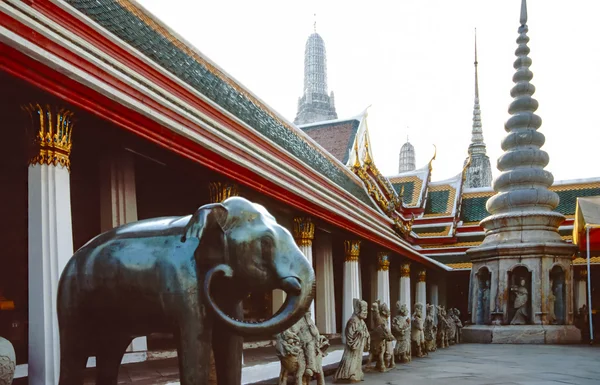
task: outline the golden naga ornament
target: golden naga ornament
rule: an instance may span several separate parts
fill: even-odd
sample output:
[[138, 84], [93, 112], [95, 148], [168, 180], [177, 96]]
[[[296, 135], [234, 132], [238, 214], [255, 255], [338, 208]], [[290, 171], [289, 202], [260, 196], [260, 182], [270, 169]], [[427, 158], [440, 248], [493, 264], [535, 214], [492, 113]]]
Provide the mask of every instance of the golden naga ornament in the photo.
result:
[[22, 109], [27, 112], [30, 118], [30, 124], [27, 130], [32, 142], [33, 153], [29, 160], [29, 165], [52, 165], [56, 166], [60, 165], [70, 171], [70, 160], [69, 158], [72, 146], [73, 112], [63, 108], [55, 108], [48, 105], [42, 105], [38, 103], [29, 103], [31, 104], [22, 105]]
[[379, 270], [384, 271], [388, 271], [390, 265], [389, 256], [388, 252], [378, 252], [377, 257], [378, 258]]
[[361, 241], [359, 240], [351, 240], [347, 241], [344, 241], [345, 251], [345, 261], [347, 262], [354, 261], [358, 261], [359, 259], [360, 249], [360, 245]]
[[409, 263], [405, 263], [401, 265], [401, 277], [410, 277], [410, 265]]
[[308, 246], [312, 245], [312, 241], [314, 238], [315, 226], [310, 217], [294, 217], [293, 234], [296, 241], [299, 246]]
[[237, 184], [228, 182], [210, 182], [209, 185], [210, 196], [211, 202], [216, 203], [221, 203], [228, 198], [239, 195], [238, 187]]

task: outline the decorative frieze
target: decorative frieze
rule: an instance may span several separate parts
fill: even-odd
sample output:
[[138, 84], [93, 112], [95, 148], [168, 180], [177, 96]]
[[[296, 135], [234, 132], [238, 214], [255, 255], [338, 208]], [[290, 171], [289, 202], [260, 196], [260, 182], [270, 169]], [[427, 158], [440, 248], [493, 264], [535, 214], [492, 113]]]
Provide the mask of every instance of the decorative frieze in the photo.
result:
[[230, 197], [239, 195], [238, 185], [234, 183], [217, 181], [217, 182], [209, 182], [210, 199], [212, 203], [220, 203]]
[[348, 262], [353, 261], [357, 261], [359, 260], [360, 250], [360, 245], [361, 241], [359, 240], [348, 240], [344, 242], [345, 250], [345, 261]]
[[20, 107], [28, 114], [30, 120], [27, 130], [29, 136], [32, 141], [31, 146], [32, 153], [29, 159], [29, 165], [36, 165], [34, 164], [61, 166], [70, 171], [70, 160], [69, 158], [72, 146], [73, 112], [66, 109], [37, 103], [29, 103]]

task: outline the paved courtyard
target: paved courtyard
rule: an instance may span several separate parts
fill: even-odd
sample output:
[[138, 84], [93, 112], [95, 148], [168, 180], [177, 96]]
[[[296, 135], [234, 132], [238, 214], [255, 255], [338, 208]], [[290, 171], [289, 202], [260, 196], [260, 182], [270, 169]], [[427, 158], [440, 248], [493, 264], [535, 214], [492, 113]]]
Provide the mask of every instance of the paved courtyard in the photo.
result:
[[[399, 365], [388, 373], [366, 372], [364, 385], [371, 384], [449, 385], [482, 384], [502, 385], [506, 384], [533, 385], [573, 384], [582, 385], [600, 384], [600, 347], [545, 345], [503, 345], [461, 344], [431, 353], [429, 357], [420, 359], [414, 358], [410, 364]], [[332, 378], [328, 377], [327, 383], [333, 383]]]

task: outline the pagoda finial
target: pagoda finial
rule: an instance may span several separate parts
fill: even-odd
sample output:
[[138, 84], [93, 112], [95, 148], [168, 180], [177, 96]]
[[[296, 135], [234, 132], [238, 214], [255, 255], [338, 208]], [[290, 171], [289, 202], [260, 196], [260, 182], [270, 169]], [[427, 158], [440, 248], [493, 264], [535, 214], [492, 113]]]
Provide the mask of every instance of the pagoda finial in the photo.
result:
[[526, 0], [522, 0], [521, 4], [521, 8], [520, 21], [521, 25], [523, 26], [527, 24], [527, 17], [528, 19], [527, 12], [527, 7]]
[[482, 132], [481, 115], [479, 100], [478, 79], [478, 68], [477, 49], [476, 28], [475, 30], [475, 40], [474, 61], [475, 93], [473, 113], [472, 140], [468, 151], [470, 155], [477, 153], [484, 154], [486, 153], [486, 147], [484, 141]]
[[477, 50], [477, 46], [476, 27], [475, 30], [475, 49], [474, 47], [475, 55], [475, 59], [474, 63], [475, 69], [475, 97], [478, 98], [479, 98], [478, 84], [478, 73], [477, 66], [478, 68]]
[[316, 33], [316, 24], [317, 26], [316, 12], [314, 15], [314, 22], [313, 26], [314, 30], [314, 33]]

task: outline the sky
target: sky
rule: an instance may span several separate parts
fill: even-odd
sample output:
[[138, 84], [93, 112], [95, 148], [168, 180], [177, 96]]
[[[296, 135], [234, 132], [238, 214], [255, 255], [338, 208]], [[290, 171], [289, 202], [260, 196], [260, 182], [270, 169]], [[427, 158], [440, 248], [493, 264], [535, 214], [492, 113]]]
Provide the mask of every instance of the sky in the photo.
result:
[[[209, 2], [192, 0], [136, 0], [291, 123], [294, 119], [303, 86], [303, 67], [305, 43], [314, 26], [325, 42], [327, 54], [328, 88], [335, 93], [335, 103], [339, 119], [357, 116], [370, 105], [368, 122], [375, 164], [387, 176], [397, 175], [399, 149], [408, 139], [415, 146], [417, 168], [426, 165], [437, 147], [437, 157], [433, 164], [432, 180], [443, 180], [460, 173], [471, 138], [474, 95], [474, 29], [477, 28], [480, 103], [484, 137], [494, 176], [499, 174], [495, 164], [502, 151], [500, 144], [505, 132], [512, 81], [521, 0], [383, 0], [360, 1], [348, 0], [294, 1], [268, 0], [222, 0]], [[600, 97], [600, 51], [598, 42], [600, 35], [600, 0], [528, 0], [528, 20], [533, 77], [539, 107], [537, 111], [543, 122], [540, 131], [547, 137], [543, 150], [550, 154], [549, 169], [557, 180], [599, 177], [597, 150], [600, 138]]]

